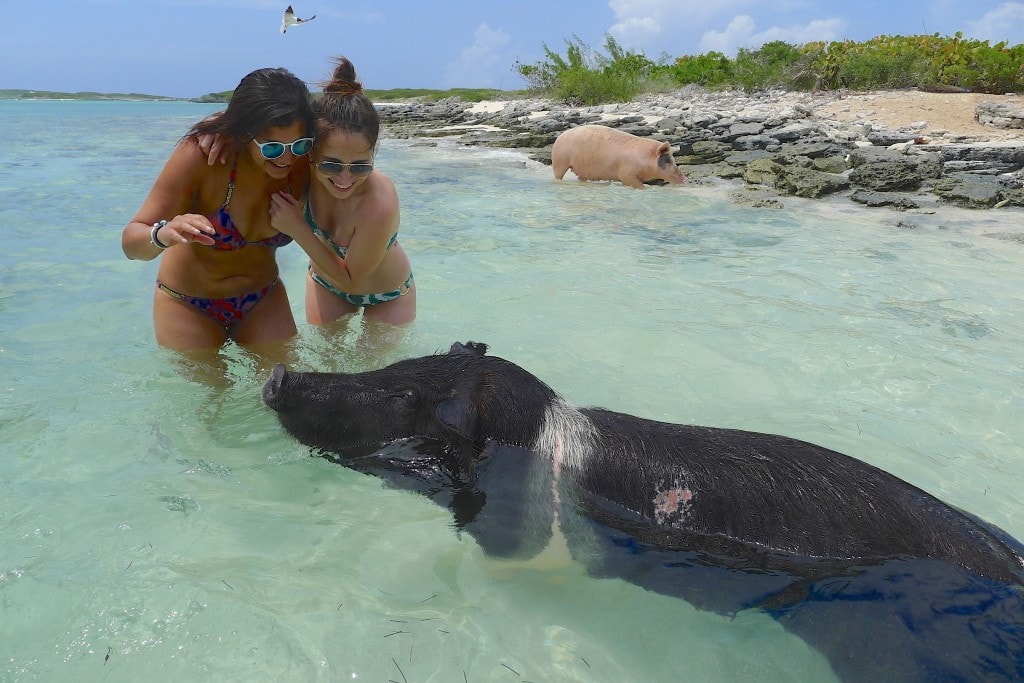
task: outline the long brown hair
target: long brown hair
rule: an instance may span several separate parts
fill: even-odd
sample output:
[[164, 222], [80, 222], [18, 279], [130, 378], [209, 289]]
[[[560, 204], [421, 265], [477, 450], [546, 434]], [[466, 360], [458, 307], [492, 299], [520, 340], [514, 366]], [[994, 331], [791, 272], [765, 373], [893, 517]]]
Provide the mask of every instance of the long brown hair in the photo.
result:
[[195, 124], [185, 137], [192, 137], [205, 134], [220, 134], [235, 152], [242, 149], [261, 131], [269, 127], [286, 127], [297, 121], [301, 122], [305, 130], [304, 135], [313, 135], [315, 128], [315, 118], [311, 104], [309, 89], [303, 81], [285, 68], [263, 68], [251, 72], [244, 77], [233, 92], [226, 110], [215, 116], [209, 117]]

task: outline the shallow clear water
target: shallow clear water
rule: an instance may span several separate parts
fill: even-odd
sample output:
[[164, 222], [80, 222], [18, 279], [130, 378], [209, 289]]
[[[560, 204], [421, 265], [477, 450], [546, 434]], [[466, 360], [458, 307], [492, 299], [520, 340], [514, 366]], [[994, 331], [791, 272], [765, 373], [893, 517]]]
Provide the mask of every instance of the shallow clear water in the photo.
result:
[[[258, 398], [268, 364], [236, 348], [225, 349], [218, 382], [199, 381], [152, 341], [150, 310], [156, 264], [125, 260], [118, 239], [179, 135], [214, 107], [177, 103], [0, 102], [8, 142], [0, 162], [0, 640], [0, 680], [268, 680], [471, 681], [830, 680], [825, 658], [760, 613], [717, 616], [619, 581], [591, 579], [577, 565], [528, 570], [486, 560], [471, 538], [454, 533], [448, 513], [423, 499], [317, 458], [285, 435]], [[1021, 210], [906, 215], [860, 210], [846, 203], [787, 201], [781, 211], [732, 205], [725, 190], [687, 186], [632, 190], [616, 185], [552, 181], [549, 170], [512, 153], [385, 140], [378, 165], [396, 180], [403, 203], [401, 239], [412, 258], [419, 289], [419, 318], [404, 335], [376, 342], [355, 323], [325, 333], [302, 324], [296, 352], [304, 369], [354, 370], [446, 349], [454, 340], [476, 340], [531, 370], [576, 404], [594, 404], [663, 420], [783, 433], [855, 455], [1024, 538], [1024, 369], [1024, 243], [1006, 236], [1024, 232]], [[299, 321], [305, 259], [295, 245], [278, 252]]]

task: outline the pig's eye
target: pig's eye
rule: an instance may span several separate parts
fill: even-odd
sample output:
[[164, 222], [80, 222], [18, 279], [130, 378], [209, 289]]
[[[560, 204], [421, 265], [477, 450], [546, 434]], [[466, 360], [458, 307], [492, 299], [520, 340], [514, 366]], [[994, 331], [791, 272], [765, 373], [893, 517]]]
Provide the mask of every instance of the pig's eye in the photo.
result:
[[412, 403], [414, 396], [414, 392], [410, 389], [404, 390], [390, 391], [387, 398], [389, 402], [400, 403]]

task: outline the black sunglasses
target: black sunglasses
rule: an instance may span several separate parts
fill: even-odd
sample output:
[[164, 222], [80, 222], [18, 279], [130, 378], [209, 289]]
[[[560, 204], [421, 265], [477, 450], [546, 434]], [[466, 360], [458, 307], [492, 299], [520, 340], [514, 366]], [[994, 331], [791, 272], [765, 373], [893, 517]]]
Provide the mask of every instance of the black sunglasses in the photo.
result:
[[367, 162], [345, 163], [334, 161], [321, 161], [315, 166], [321, 173], [327, 176], [332, 176], [341, 173], [347, 166], [351, 174], [355, 176], [365, 176], [372, 172], [374, 167], [372, 162]]

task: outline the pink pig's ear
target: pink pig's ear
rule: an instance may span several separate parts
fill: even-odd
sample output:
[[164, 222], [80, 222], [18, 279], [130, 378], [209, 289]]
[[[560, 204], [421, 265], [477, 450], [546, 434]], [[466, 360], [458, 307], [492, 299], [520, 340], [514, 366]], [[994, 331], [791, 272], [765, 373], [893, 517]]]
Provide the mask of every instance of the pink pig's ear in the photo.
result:
[[672, 150], [671, 145], [667, 142], [662, 142], [658, 149], [658, 156], [669, 153], [675, 150]]

